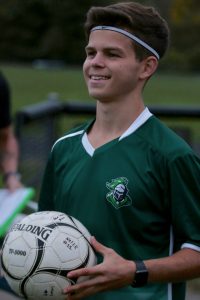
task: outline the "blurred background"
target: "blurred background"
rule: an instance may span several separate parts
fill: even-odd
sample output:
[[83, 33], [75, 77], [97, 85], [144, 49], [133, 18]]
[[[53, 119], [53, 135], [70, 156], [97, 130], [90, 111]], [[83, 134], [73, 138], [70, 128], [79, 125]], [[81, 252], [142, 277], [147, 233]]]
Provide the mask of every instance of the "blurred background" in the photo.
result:
[[[59, 93], [60, 99], [75, 98], [89, 101], [81, 73], [81, 66], [85, 56], [85, 39], [83, 29], [83, 25], [88, 8], [93, 5], [106, 5], [118, 1], [100, 0], [66, 0], [0, 0], [0, 26], [1, 30], [0, 41], [0, 67], [10, 82], [13, 100], [13, 112], [23, 105], [41, 101], [51, 92]], [[155, 6], [168, 22], [171, 30], [171, 45], [165, 58], [160, 62], [159, 75], [153, 78], [152, 86], [145, 91], [145, 98], [147, 103], [173, 104], [177, 103], [186, 104], [198, 104], [199, 86], [200, 52], [200, 41], [199, 37], [200, 27], [200, 2], [196, 0], [138, 0], [138, 2]]]
[[[82, 66], [85, 56], [85, 39], [83, 29], [86, 13], [89, 7], [126, 1], [93, 0], [0, 0], [0, 69], [8, 80], [11, 88], [12, 113], [15, 127], [20, 146], [20, 167], [24, 183], [35, 187], [39, 193], [41, 179], [48, 154], [54, 141], [67, 130], [92, 115], [93, 109], [83, 114], [75, 112], [63, 103], [83, 103], [94, 105], [94, 100], [89, 98], [82, 75]], [[161, 61], [158, 72], [154, 75], [146, 89], [144, 95], [145, 102], [150, 107], [176, 108], [184, 108], [184, 111], [191, 110], [194, 117], [178, 116], [172, 112], [172, 116], [161, 116], [165, 122], [183, 136], [191, 145], [197, 153], [200, 153], [200, 114], [195, 114], [200, 108], [199, 102], [200, 88], [200, 0], [138, 0], [137, 2], [155, 6], [169, 23], [171, 34], [171, 44], [165, 58]], [[191, 285], [193, 294], [188, 294], [188, 300], [199, 299], [200, 291], [200, 285], [198, 281], [194, 281]]]
[[[118, 1], [100, 0], [75, 0], [66, 0], [0, 0], [0, 26], [1, 30], [0, 43], [0, 61], [29, 63], [36, 59], [46, 59], [61, 60], [65, 63], [71, 65], [80, 65], [84, 58], [84, 36], [82, 26], [85, 19], [85, 13], [91, 5], [105, 5]], [[137, 2], [155, 6], [168, 21], [171, 29], [171, 47], [168, 55], [161, 65], [161, 70], [180, 71], [198, 71], [200, 67], [200, 41], [199, 37], [200, 23], [200, 2], [197, 0], [141, 0]]]
[[[0, 41], [0, 69], [4, 72], [11, 84], [13, 99], [13, 110], [16, 111], [21, 105], [38, 102], [45, 98], [49, 92], [58, 92], [61, 99], [73, 98], [88, 99], [81, 72], [81, 66], [85, 56], [85, 39], [83, 29], [83, 25], [88, 8], [93, 5], [105, 5], [121, 1], [97, 0], [66, 0], [0, 0], [0, 26], [1, 30]], [[200, 27], [200, 2], [196, 0], [141, 0], [137, 2], [155, 6], [168, 22], [171, 30], [171, 45], [165, 58], [160, 62], [159, 75], [145, 94], [147, 103], [153, 102], [166, 103], [198, 104], [199, 86], [200, 52], [200, 41], [199, 37]]]

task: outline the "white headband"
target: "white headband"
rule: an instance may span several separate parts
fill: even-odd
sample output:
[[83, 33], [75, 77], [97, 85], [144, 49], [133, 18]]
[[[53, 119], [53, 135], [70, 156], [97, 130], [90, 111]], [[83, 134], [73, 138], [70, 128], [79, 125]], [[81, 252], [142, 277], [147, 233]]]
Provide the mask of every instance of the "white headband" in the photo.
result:
[[160, 57], [157, 51], [150, 46], [146, 43], [131, 33], [119, 28], [110, 26], [96, 26], [90, 30], [92, 31], [90, 32], [97, 30], [108, 30], [117, 32], [122, 34], [128, 37], [142, 46], [148, 50], [155, 55], [158, 60], [159, 60]]

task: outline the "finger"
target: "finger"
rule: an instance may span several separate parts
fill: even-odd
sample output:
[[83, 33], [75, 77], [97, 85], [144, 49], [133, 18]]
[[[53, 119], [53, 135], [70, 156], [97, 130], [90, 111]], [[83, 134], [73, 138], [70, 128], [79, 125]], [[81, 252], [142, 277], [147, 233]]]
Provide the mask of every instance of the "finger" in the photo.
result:
[[65, 288], [64, 287], [64, 292], [67, 293], [75, 293], [79, 292], [84, 289], [87, 288], [101, 284], [103, 281], [103, 277], [101, 276], [96, 276], [94, 277], [89, 277], [83, 281], [79, 282], [78, 282], [74, 285], [70, 285]]
[[99, 278], [98, 281], [96, 278], [92, 278], [80, 283], [78, 283], [74, 285], [66, 287], [63, 291], [63, 293], [69, 295], [69, 299], [77, 299], [93, 294], [91, 293], [96, 293], [101, 290], [104, 285], [104, 283], [103, 278]]
[[71, 271], [67, 274], [67, 277], [71, 278], [78, 277], [76, 278], [83, 276], [92, 276], [101, 274], [100, 264], [98, 265], [97, 265], [93, 267], [87, 267]]
[[92, 236], [90, 240], [92, 246], [96, 251], [104, 256], [108, 253], [109, 249], [109, 248], [105, 246], [96, 240], [94, 236]]
[[89, 287], [91, 288], [87, 288], [78, 293], [78, 292], [76, 293], [68, 294], [66, 300], [77, 300], [82, 299], [86, 297], [90, 296], [97, 293], [99, 291], [97, 290], [93, 287]]

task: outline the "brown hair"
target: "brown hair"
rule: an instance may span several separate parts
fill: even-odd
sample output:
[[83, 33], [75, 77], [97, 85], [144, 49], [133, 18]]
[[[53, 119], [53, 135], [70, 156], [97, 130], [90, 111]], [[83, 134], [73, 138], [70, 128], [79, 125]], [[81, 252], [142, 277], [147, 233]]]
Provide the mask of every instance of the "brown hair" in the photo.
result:
[[[158, 52], [160, 57], [163, 57], [168, 47], [169, 41], [169, 29], [167, 23], [160, 15], [155, 8], [147, 6], [134, 2], [123, 2], [110, 5], [103, 7], [91, 7], [87, 14], [87, 18], [85, 24], [85, 31], [87, 39], [89, 38], [90, 32], [93, 27], [100, 25], [114, 26], [128, 31], [135, 35], [142, 40], [148, 44]], [[134, 42], [133, 41], [136, 57], [141, 60], [150, 55], [152, 55], [150, 52], [140, 45]]]

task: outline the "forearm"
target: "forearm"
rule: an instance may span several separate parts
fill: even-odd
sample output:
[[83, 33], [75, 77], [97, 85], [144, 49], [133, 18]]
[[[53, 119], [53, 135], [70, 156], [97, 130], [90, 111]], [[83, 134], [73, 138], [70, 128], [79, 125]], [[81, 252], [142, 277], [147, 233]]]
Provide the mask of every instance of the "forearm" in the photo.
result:
[[18, 144], [11, 127], [7, 127], [7, 128], [1, 130], [0, 133], [0, 163], [1, 171], [3, 175], [3, 180], [5, 187], [9, 189], [11, 191], [13, 191], [22, 186], [18, 172], [17, 174], [18, 164]]
[[[90, 295], [104, 291], [116, 289], [126, 286], [132, 285], [135, 277], [136, 265], [133, 260], [127, 260], [118, 255], [114, 250], [106, 247], [98, 242], [92, 237], [91, 243], [95, 250], [102, 255], [104, 259], [102, 263], [90, 268], [84, 268], [72, 271], [68, 273], [68, 278], [76, 278], [82, 276], [88, 276], [87, 280], [65, 288], [63, 293], [67, 293], [70, 300], [81, 299]], [[200, 276], [200, 253], [196, 251], [188, 249], [182, 249], [171, 256], [158, 259], [144, 260], [146, 266], [149, 274], [148, 279], [148, 283], [171, 282], [180, 282]]]
[[1, 129], [0, 144], [0, 164], [3, 175], [4, 174], [11, 172], [16, 172], [18, 167], [18, 146], [17, 141], [12, 131], [12, 129], [13, 128], [9, 127], [2, 130]]
[[171, 256], [163, 258], [144, 261], [147, 268], [149, 272], [148, 281], [149, 283], [158, 282], [176, 282], [185, 281], [200, 276], [200, 253], [194, 250], [190, 249], [182, 249], [176, 253]]

